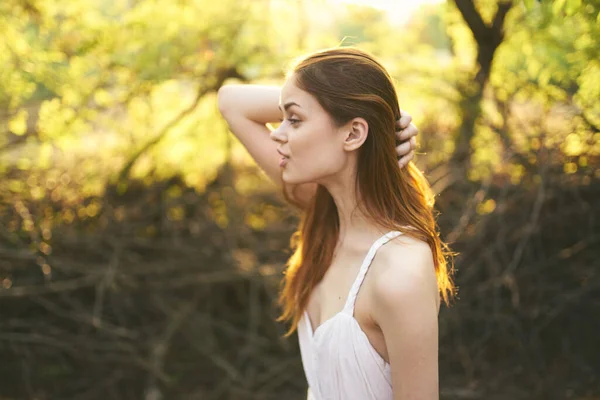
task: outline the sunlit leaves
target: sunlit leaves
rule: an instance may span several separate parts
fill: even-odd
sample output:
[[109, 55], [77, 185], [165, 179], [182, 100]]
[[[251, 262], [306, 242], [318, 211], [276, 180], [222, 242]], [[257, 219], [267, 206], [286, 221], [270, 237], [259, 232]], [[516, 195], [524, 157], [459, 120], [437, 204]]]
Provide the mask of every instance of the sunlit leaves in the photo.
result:
[[[214, 80], [216, 69], [233, 66], [244, 77], [280, 80], [287, 61], [303, 52], [337, 45], [347, 35], [346, 44], [355, 43], [379, 56], [396, 80], [401, 107], [414, 115], [418, 125], [430, 130], [428, 161], [442, 164], [455, 149], [452, 134], [460, 124], [460, 114], [456, 109], [476, 68], [476, 47], [470, 31], [454, 7], [442, 4], [420, 9], [406, 27], [393, 27], [382, 11], [365, 6], [335, 6], [323, 1], [191, 1], [49, 0], [36, 2], [37, 12], [28, 12], [14, 2], [0, 3], [0, 107], [4, 111], [2, 144], [25, 138], [28, 148], [6, 162], [23, 170], [76, 168], [87, 176], [85, 193], [102, 192], [103, 184], [118, 172], [134, 152], [153, 140], [173, 118], [192, 103], [199, 86]], [[558, 137], [576, 137], [560, 148], [569, 155], [585, 156], [592, 144], [588, 123], [600, 124], [600, 68], [598, 10], [596, 2], [567, 1], [525, 3], [525, 7], [514, 7], [507, 21], [506, 40], [497, 52], [490, 79], [493, 98], [527, 108], [532, 102], [540, 116], [558, 102], [573, 105], [578, 109], [561, 115], [547, 135], [539, 138], [538, 120], [508, 126], [519, 151], [534, 152], [546, 145], [559, 145]], [[217, 114], [214, 93], [210, 93], [198, 102], [198, 106], [136, 160], [130, 176], [150, 180], [181, 172], [186, 182], [201, 190], [226, 160], [240, 165], [252, 162]], [[507, 122], [491, 103], [484, 104], [486, 120], [476, 126], [473, 158], [479, 178], [495, 168], [502, 149], [493, 132]], [[498, 5], [495, 0], [476, 1], [484, 20], [489, 23]], [[239, 186], [249, 190], [259, 184], [249, 180]], [[31, 190], [32, 196], [41, 197], [41, 190]]]
[[76, 110], [68, 104], [64, 104], [57, 98], [53, 98], [55, 99], [43, 101], [40, 106], [37, 124], [37, 128], [41, 139], [46, 140], [55, 140], [60, 141], [60, 139], [73, 138], [73, 134], [83, 132], [87, 126], [84, 120], [78, 118]]
[[26, 109], [22, 109], [17, 112], [17, 114], [9, 121], [8, 126], [10, 132], [16, 135], [22, 135], [26, 132], [27, 126], [27, 121], [28, 113]]
[[472, 180], [480, 180], [489, 175], [502, 162], [502, 156], [501, 145], [496, 134], [487, 126], [483, 125], [478, 127], [477, 134], [473, 137], [471, 145], [473, 149], [472, 160], [472, 167], [469, 171], [469, 178]]
[[600, 63], [597, 59], [590, 62], [586, 68], [581, 73], [577, 80], [577, 82], [579, 89], [575, 96], [576, 102], [585, 110], [587, 110], [586, 115], [595, 125], [600, 125]]
[[[0, 7], [0, 28], [3, 34], [0, 43], [0, 106], [9, 107], [8, 119], [0, 124], [14, 135], [28, 134], [42, 143], [26, 150], [27, 166], [67, 168], [78, 164], [78, 159], [84, 158], [95, 163], [89, 166], [90, 180], [97, 179], [101, 182], [117, 172], [130, 153], [152, 139], [176, 115], [191, 103], [198, 85], [211, 81], [218, 67], [236, 66], [242, 74], [255, 70], [257, 75], [281, 73], [285, 54], [269, 50], [277, 44], [278, 35], [267, 29], [273, 16], [268, 2], [224, 0], [218, 3], [202, 0], [181, 2], [101, 0], [85, 1], [49, 0], [41, 3], [34, 14], [26, 12], [15, 3], [3, 3]], [[226, 128], [217, 116], [214, 96], [200, 102], [198, 110], [172, 128], [163, 143], [141, 156], [134, 170], [136, 177], [154, 174], [159, 178], [182, 170], [194, 185], [203, 186], [226, 157], [225, 150]], [[296, 49], [289, 47], [289, 57]], [[30, 133], [27, 120], [34, 128]]]
[[535, 1], [536, 0], [523, 0], [523, 3], [527, 9], [532, 9], [534, 7]]
[[447, 32], [451, 40], [452, 45], [453, 61], [458, 68], [471, 69], [476, 65], [476, 55], [477, 51], [475, 42], [472, 33], [462, 18], [459, 12], [453, 7], [448, 10], [445, 16], [447, 27]]

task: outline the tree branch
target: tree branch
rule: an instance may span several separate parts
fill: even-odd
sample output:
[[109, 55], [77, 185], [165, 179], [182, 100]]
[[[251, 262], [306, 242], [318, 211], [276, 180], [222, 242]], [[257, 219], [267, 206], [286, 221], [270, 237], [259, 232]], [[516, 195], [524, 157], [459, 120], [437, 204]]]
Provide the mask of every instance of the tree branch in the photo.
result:
[[[195, 98], [193, 102], [170, 121], [156, 134], [154, 138], [138, 149], [121, 170], [118, 176], [117, 182], [122, 182], [127, 179], [131, 170], [137, 161], [143, 154], [163, 140], [166, 135], [186, 117], [194, 111], [203, 97], [210, 92], [218, 89], [227, 78], [238, 78], [245, 80], [239, 73], [236, 68], [227, 68], [216, 72], [216, 78], [212, 84], [206, 85], [200, 85]], [[208, 80], [206, 76], [202, 81]]]
[[463, 18], [471, 30], [476, 41], [480, 44], [480, 41], [489, 34], [489, 28], [484, 22], [480, 15], [476, 9], [474, 4], [472, 0], [455, 0], [455, 3], [461, 14]]

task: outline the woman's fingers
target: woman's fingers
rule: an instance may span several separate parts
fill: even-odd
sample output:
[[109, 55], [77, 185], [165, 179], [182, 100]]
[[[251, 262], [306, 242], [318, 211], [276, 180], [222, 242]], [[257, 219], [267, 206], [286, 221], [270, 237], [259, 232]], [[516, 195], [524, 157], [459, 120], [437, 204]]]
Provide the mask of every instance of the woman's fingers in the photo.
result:
[[413, 136], [408, 140], [406, 140], [402, 142], [398, 145], [396, 147], [397, 155], [399, 156], [403, 156], [407, 154], [411, 151], [412, 151], [416, 150], [417, 146], [416, 138], [417, 137]]
[[411, 115], [401, 110], [400, 111], [401, 115], [400, 119], [396, 121], [396, 127], [400, 130], [404, 129], [408, 127], [412, 121], [412, 119]]
[[415, 125], [412, 124], [412, 118], [408, 113], [401, 111], [402, 117], [396, 121], [396, 136], [400, 143], [396, 147], [397, 154], [400, 158], [398, 162], [401, 169], [405, 166], [414, 158], [415, 150], [417, 146], [416, 136], [418, 135], [418, 130]]
[[399, 140], [401, 141], [405, 141], [413, 137], [418, 135], [418, 130], [415, 125], [414, 126], [411, 122], [407, 127], [399, 131], [396, 131], [396, 135]]
[[414, 157], [414, 151], [411, 151], [411, 152], [401, 158], [398, 162], [398, 163], [400, 167], [401, 168], [405, 167]]
[[402, 156], [401, 157], [406, 155], [413, 150], [411, 141], [409, 140], [403, 142], [396, 146], [396, 151], [398, 156]]

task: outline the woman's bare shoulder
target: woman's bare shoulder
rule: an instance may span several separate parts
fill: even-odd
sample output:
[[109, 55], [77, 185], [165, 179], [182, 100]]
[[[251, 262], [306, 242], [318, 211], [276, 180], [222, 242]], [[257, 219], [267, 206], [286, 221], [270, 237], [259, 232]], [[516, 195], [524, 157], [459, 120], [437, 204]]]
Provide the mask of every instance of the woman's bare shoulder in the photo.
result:
[[393, 303], [414, 298], [432, 297], [437, 300], [438, 294], [437, 281], [432, 250], [427, 242], [403, 234], [391, 240], [379, 249], [373, 263], [372, 273], [373, 293], [377, 302]]

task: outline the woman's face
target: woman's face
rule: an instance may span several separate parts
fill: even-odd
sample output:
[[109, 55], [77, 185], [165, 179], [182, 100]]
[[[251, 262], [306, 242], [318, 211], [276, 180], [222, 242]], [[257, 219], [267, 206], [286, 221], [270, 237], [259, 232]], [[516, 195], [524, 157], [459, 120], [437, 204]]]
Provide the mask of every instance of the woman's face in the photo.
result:
[[290, 184], [313, 182], [321, 183], [326, 178], [334, 175], [347, 166], [348, 154], [344, 144], [345, 139], [343, 128], [337, 128], [329, 115], [312, 95], [302, 90], [295, 85], [295, 80], [292, 75], [285, 83], [282, 88], [279, 106], [283, 114], [283, 121], [277, 129], [271, 132], [271, 139], [279, 143], [278, 149], [283, 155], [280, 160], [280, 166], [283, 170], [282, 180]]

